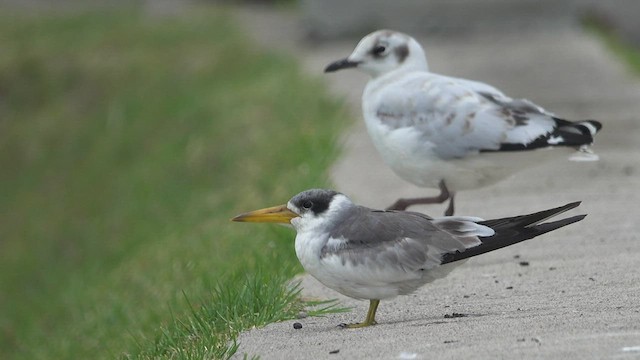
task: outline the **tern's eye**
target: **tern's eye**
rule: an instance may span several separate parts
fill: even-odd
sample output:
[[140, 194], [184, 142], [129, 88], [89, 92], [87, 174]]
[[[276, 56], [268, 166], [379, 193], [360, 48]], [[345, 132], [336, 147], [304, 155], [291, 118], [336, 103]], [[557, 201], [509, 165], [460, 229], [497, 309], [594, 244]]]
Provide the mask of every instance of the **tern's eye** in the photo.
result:
[[377, 45], [373, 48], [372, 53], [375, 55], [379, 55], [383, 54], [386, 50], [386, 47], [382, 45]]
[[309, 200], [306, 201], [302, 204], [303, 208], [307, 209], [311, 209], [313, 206], [313, 202]]

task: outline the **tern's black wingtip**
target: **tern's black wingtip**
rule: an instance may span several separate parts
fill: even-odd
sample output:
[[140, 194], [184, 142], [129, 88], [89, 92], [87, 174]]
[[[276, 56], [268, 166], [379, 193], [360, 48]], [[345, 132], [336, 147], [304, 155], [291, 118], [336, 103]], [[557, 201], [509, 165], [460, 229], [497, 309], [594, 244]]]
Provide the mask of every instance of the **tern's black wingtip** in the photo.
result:
[[576, 220], [577, 221], [575, 222], [580, 221], [587, 217], [588, 214], [582, 214], [580, 215], [574, 216], [574, 217]]
[[564, 207], [568, 209], [572, 209], [577, 207], [581, 205], [582, 201], [575, 201], [577, 202], [573, 202], [566, 205]]

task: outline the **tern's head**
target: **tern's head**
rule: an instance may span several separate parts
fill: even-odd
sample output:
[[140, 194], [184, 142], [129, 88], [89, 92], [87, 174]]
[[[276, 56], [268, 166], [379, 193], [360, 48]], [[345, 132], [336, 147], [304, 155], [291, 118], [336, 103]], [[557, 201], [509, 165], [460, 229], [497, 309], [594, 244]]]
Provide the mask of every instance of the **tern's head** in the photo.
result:
[[428, 70], [427, 61], [424, 51], [418, 42], [410, 36], [400, 32], [385, 30], [379, 30], [364, 37], [358, 44], [352, 53], [347, 58], [336, 61], [330, 64], [325, 68], [325, 72], [332, 72], [347, 68], [357, 68], [375, 78], [397, 69], [424, 70]]
[[313, 228], [317, 226], [322, 226], [330, 222], [344, 210], [354, 205], [349, 198], [342, 194], [332, 190], [318, 189], [310, 189], [302, 192], [294, 196], [287, 204], [258, 210], [239, 215], [232, 219], [233, 221], [248, 222], [270, 222], [291, 224], [299, 231], [304, 229]]

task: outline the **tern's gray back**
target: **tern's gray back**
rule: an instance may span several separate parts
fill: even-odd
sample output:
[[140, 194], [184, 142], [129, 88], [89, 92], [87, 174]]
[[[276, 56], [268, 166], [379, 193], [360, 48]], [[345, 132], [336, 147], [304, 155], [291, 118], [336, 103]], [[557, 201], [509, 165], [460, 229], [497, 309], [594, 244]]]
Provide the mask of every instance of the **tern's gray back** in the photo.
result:
[[322, 248], [321, 256], [338, 255], [344, 263], [376, 265], [383, 267], [391, 266], [408, 271], [425, 270], [440, 264], [442, 254], [458, 250], [464, 250], [464, 245], [452, 235], [436, 227], [426, 215], [410, 212], [378, 211], [359, 206], [355, 206], [344, 212], [339, 220], [330, 225], [329, 230], [330, 241]]

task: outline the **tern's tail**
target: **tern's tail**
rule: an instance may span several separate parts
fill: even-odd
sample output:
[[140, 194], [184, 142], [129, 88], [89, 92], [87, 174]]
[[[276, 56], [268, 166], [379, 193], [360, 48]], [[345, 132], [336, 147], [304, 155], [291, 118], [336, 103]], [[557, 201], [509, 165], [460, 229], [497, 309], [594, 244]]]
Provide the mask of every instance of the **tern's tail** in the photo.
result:
[[587, 215], [579, 215], [551, 222], [543, 223], [546, 220], [581, 205], [579, 201], [559, 207], [527, 215], [483, 221], [477, 223], [492, 228], [495, 232], [494, 236], [486, 237], [480, 237], [481, 244], [468, 249], [463, 252], [458, 252], [445, 254], [442, 258], [442, 264], [448, 263], [464, 259], [495, 250], [527, 240], [576, 222], [581, 220]]

